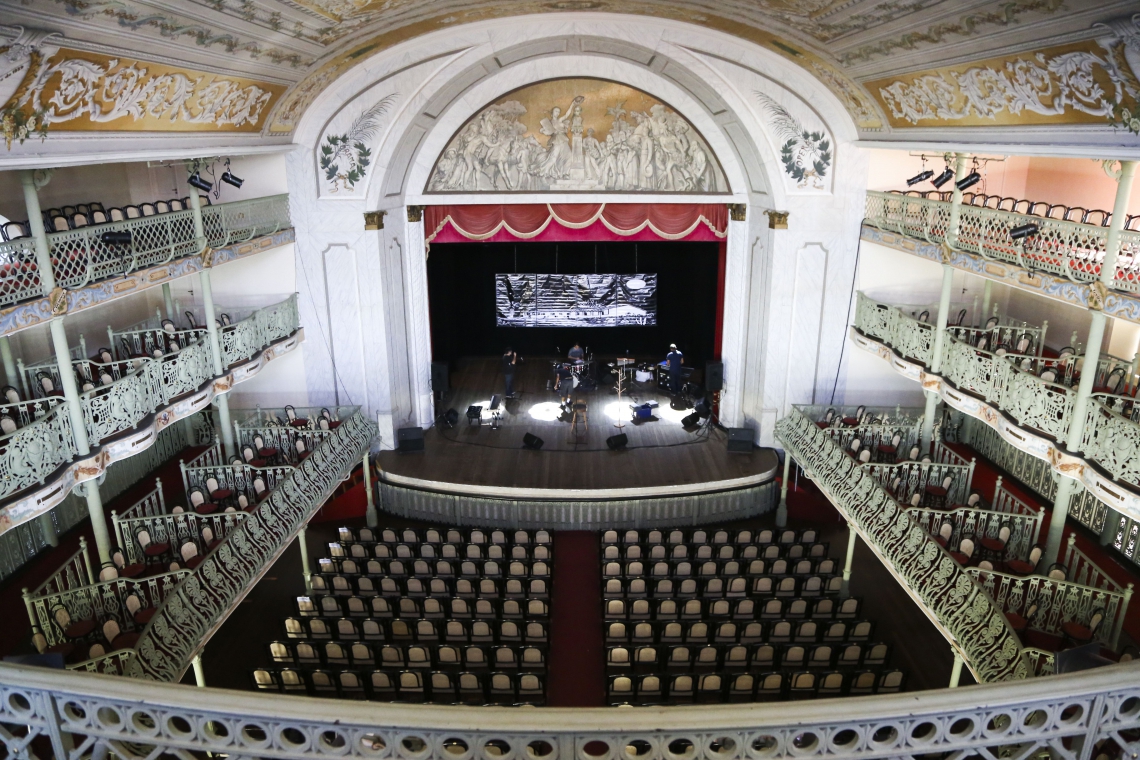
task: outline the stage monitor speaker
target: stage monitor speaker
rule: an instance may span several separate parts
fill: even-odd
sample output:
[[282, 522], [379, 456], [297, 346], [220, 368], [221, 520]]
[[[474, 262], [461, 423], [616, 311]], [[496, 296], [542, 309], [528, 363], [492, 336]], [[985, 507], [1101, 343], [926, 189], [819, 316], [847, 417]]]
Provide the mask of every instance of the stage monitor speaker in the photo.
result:
[[724, 364], [720, 361], [707, 361], [705, 371], [705, 387], [708, 392], [718, 392], [723, 389], [724, 379]]
[[624, 434], [619, 434], [606, 439], [606, 443], [609, 449], [615, 451], [624, 449], [628, 442], [628, 437]]
[[447, 362], [431, 362], [431, 387], [433, 391], [443, 394], [449, 390], [449, 371]]
[[734, 453], [750, 453], [753, 449], [753, 433], [751, 429], [747, 428], [728, 428], [727, 451]]
[[457, 423], [460, 416], [457, 410], [450, 408], [443, 414], [443, 421], [450, 427], [454, 427]]
[[402, 428], [397, 430], [397, 436], [398, 450], [402, 452], [424, 451], [424, 432], [422, 428], [416, 427], [410, 427], [408, 428]]
[[684, 428], [694, 427], [698, 425], [700, 420], [700, 415], [695, 411], [682, 419], [681, 423]]
[[528, 432], [524, 434], [523, 443], [524, 447], [535, 451], [540, 450], [544, 443], [544, 440]]

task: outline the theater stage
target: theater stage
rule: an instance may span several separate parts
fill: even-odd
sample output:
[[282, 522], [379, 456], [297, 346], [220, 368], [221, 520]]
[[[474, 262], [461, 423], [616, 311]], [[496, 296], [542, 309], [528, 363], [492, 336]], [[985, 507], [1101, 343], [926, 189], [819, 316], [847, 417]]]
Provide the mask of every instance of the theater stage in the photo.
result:
[[[528, 357], [516, 373], [516, 399], [504, 403], [498, 429], [493, 429], [487, 407], [493, 393], [503, 393], [503, 377], [497, 357], [461, 359], [451, 377], [451, 390], [436, 410], [456, 409], [461, 417], [453, 429], [438, 424], [426, 432], [424, 453], [381, 452], [377, 462], [386, 481], [410, 487], [503, 498], [605, 498], [670, 496], [756, 486], [774, 479], [779, 459], [772, 449], [754, 449], [749, 453], [728, 453], [725, 432], [704, 421], [698, 430], [683, 428], [680, 421], [693, 410], [675, 402], [654, 383], [628, 383], [620, 401], [612, 387], [603, 384], [596, 390], [574, 394], [588, 404], [588, 427], [575, 439], [566, 416], [560, 414], [558, 393], [547, 389], [547, 381], [553, 379], [552, 358]], [[659, 402], [652, 419], [635, 423], [630, 420], [629, 403]], [[610, 451], [605, 440], [619, 432], [629, 436], [626, 451]], [[525, 450], [521, 444], [527, 431], [545, 440], [541, 451]], [[480, 425], [470, 423], [464, 414], [472, 404], [486, 407]], [[619, 430], [614, 425], [619, 415], [626, 425]], [[654, 361], [659, 357], [637, 357]]]

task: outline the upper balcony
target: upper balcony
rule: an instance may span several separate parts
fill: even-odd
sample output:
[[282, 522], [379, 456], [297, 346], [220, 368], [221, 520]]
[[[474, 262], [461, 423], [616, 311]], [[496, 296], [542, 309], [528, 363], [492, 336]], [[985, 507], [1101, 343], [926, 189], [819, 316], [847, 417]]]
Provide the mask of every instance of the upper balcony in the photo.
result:
[[[999, 327], [976, 329], [950, 326], [943, 341], [940, 374], [932, 374], [936, 327], [895, 306], [879, 303], [859, 292], [852, 338], [856, 344], [887, 359], [896, 371], [922, 383], [926, 390], [939, 392], [949, 405], [992, 426], [1010, 445], [1051, 463], [1055, 469], [1079, 480], [1103, 502], [1134, 519], [1140, 519], [1140, 408], [1135, 402], [1138, 383], [1129, 361], [1105, 355], [1095, 367], [1086, 367], [1082, 357], [1070, 349], [1064, 349], [1054, 358], [1032, 352], [1029, 339], [1006, 343]], [[1072, 450], [1063, 442], [1071, 426], [1080, 375], [1089, 371], [1095, 372], [1094, 390], [1087, 409], [1082, 441]]]
[[[204, 266], [214, 266], [293, 240], [287, 195], [283, 194], [202, 207], [205, 241], [195, 238], [193, 211], [186, 209], [47, 233], [54, 280], [68, 294], [67, 312], [86, 309], [201, 270]], [[53, 316], [52, 308], [43, 294], [33, 238], [23, 237], [0, 242], [0, 335], [6, 335], [45, 322]], [[199, 256], [212, 249], [207, 263]]]
[[[963, 195], [959, 232], [952, 251], [944, 249], [953, 205], [938, 192], [930, 195], [869, 191], [867, 195], [863, 237], [942, 263], [944, 257], [955, 268], [1068, 303], [1088, 307], [1090, 286], [1098, 279], [1108, 241], [1111, 213], [969, 194]], [[1131, 321], [1140, 321], [1140, 215], [1126, 219], [1111, 296], [1104, 305], [1106, 315]], [[1010, 231], [1028, 224], [1036, 226], [1036, 234], [1014, 240]], [[906, 241], [896, 240], [880, 231], [906, 236]]]

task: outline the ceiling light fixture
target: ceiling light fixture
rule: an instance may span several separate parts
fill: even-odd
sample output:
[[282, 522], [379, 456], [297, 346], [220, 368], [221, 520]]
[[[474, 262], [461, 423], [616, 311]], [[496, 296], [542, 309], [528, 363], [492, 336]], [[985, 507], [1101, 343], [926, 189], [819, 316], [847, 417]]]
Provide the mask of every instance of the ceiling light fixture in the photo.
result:
[[243, 179], [234, 175], [227, 170], [221, 175], [221, 180], [237, 188], [241, 187], [244, 181]]
[[1012, 240], [1021, 240], [1038, 235], [1039, 229], [1035, 223], [1027, 223], [1010, 229], [1010, 236]]
[[981, 175], [976, 171], [972, 171], [971, 173], [956, 182], [955, 185], [957, 189], [963, 191], [978, 183], [981, 179]]
[[941, 175], [931, 180], [932, 185], [936, 188], [940, 188], [954, 177], [954, 171], [948, 166]]
[[214, 184], [201, 178], [199, 173], [195, 172], [188, 180], [188, 184], [204, 192], [210, 193]]

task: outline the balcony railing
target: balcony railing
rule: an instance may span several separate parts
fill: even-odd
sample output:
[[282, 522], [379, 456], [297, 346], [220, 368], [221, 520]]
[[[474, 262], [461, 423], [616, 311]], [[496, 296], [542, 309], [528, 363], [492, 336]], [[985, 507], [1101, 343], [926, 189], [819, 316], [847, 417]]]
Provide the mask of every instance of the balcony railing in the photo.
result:
[[[944, 382], [958, 390], [970, 393], [1005, 413], [1019, 425], [1046, 435], [1056, 441], [1064, 442], [1070, 428], [1076, 396], [1076, 368], [1080, 358], [1071, 356], [1059, 358], [1006, 354], [980, 349], [951, 335], [943, 343], [943, 357], [940, 373]], [[1090, 400], [1079, 453], [1102, 469], [1117, 482], [1140, 491], [1140, 423], [1132, 419], [1138, 413], [1133, 398], [1108, 392], [1098, 392]], [[866, 336], [889, 345], [900, 355], [929, 367], [933, 350], [908, 351], [908, 336], [929, 326], [903, 314], [895, 307], [876, 302], [860, 293], [857, 300], [855, 327]], [[1097, 373], [1094, 386], [1108, 382], [1109, 376], [1119, 375], [1118, 387], [1124, 391], [1132, 381], [1130, 369], [1122, 375], [1118, 358], [1100, 361], [1095, 369], [1080, 368]]]
[[1030, 659], [1023, 654], [1021, 643], [994, 601], [904, 508], [863, 468], [841, 450], [815, 421], [825, 415], [827, 407], [796, 407], [776, 425], [776, 434], [787, 450], [888, 567], [930, 615], [980, 681], [999, 681], [1033, 676]]
[[[287, 194], [204, 207], [205, 241], [195, 239], [192, 211], [184, 210], [47, 234], [53, 271], [57, 285], [67, 289], [80, 288], [98, 280], [125, 275], [137, 270], [200, 253], [205, 245], [217, 248], [265, 235], [290, 226]], [[22, 238], [14, 241], [0, 243], [0, 307], [43, 295], [33, 238]], [[130, 232], [131, 242], [125, 245], [103, 242], [103, 235], [108, 232]]]
[[142, 634], [125, 674], [144, 679], [177, 682], [210, 636], [291, 542], [298, 532], [361, 458], [375, 434], [375, 426], [358, 412], [346, 419], [297, 467], [281, 480], [277, 488], [230, 531], [221, 542], [191, 573], [157, 612]]
[[[211, 351], [203, 331], [198, 342], [155, 358], [138, 358], [106, 364], [83, 362], [84, 366], [95, 368], [96, 375], [106, 366], [108, 377], [119, 376], [105, 385], [98, 385], [80, 396], [88, 438], [94, 446], [133, 428], [152, 414], [205, 385], [214, 378]], [[72, 461], [76, 454], [70, 418], [64, 405], [53, 399], [42, 399], [22, 404], [15, 404], [11, 413], [34, 417], [32, 421], [0, 440], [0, 501], [42, 483], [62, 466]], [[254, 311], [249, 317], [224, 329], [222, 337], [239, 335], [241, 340], [231, 341], [224, 359], [225, 370], [248, 361], [270, 345], [300, 329], [295, 294], [280, 303]], [[58, 382], [58, 373], [50, 375]]]
[[[1107, 243], [1108, 231], [1106, 227], [967, 205], [962, 205], [960, 213], [960, 227], [956, 241], [952, 241], [957, 248], [990, 259], [999, 260], [1033, 271], [1045, 271], [1068, 278], [1076, 282], [1091, 283], [1099, 278]], [[952, 205], [945, 201], [897, 194], [871, 191], [867, 193], [865, 223], [935, 244], [946, 243]], [[1121, 233], [1121, 244], [1113, 287], [1121, 291], [1140, 292], [1140, 232], [1126, 230]], [[1029, 223], [1037, 225], [1038, 234], [1015, 242], [1009, 234], [1012, 229]]]

